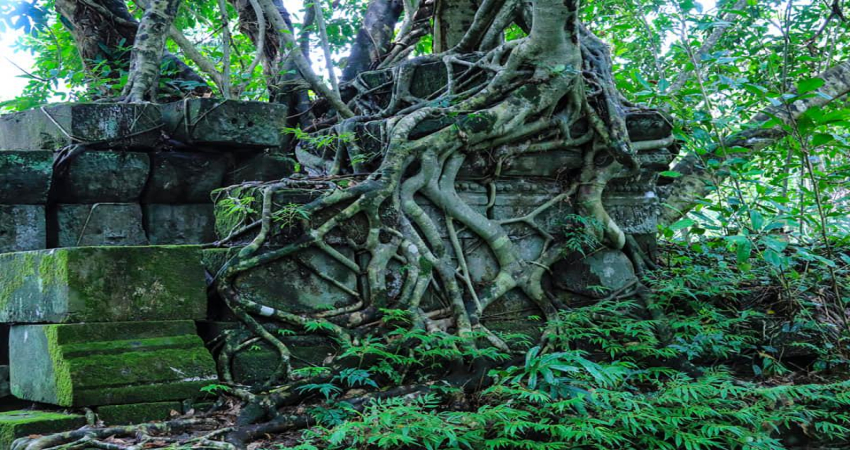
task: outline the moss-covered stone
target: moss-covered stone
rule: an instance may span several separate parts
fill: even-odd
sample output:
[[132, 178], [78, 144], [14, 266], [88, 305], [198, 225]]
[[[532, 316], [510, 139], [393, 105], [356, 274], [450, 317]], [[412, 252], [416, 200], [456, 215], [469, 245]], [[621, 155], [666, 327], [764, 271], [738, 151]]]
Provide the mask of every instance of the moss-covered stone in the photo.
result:
[[58, 249], [0, 255], [0, 321], [20, 323], [51, 323], [202, 319], [206, 316], [206, 297], [205, 274], [200, 262], [200, 252], [196, 247], [95, 247]]
[[20, 410], [0, 413], [0, 448], [7, 450], [16, 439], [32, 435], [41, 435], [73, 430], [86, 424], [85, 416], [48, 411]]
[[142, 322], [72, 324], [50, 325], [20, 325], [12, 327], [10, 343], [11, 391], [16, 397], [33, 401], [71, 407], [179, 400], [196, 396], [201, 388], [215, 380], [215, 365], [191, 321], [177, 321], [161, 322]]
[[143, 198], [143, 203], [174, 204], [189, 204], [210, 203], [210, 193], [223, 185], [224, 179], [230, 160], [229, 155], [212, 153], [166, 152], [151, 153], [151, 174]]
[[0, 151], [0, 204], [43, 204], [47, 203], [53, 169], [53, 152], [47, 151]]
[[53, 229], [55, 233], [55, 240], [51, 239], [52, 246], [63, 247], [96, 246], [124, 246], [145, 245], [149, 243], [143, 227], [143, 219], [141, 207], [136, 203], [96, 203], [94, 204], [61, 204], [56, 206], [55, 212], [52, 216]]
[[143, 403], [120, 405], [111, 405], [98, 407], [96, 411], [98, 418], [107, 425], [124, 425], [166, 420], [171, 417], [172, 410], [180, 414], [183, 410], [183, 406], [181, 402], [160, 402], [156, 403]]
[[150, 160], [148, 154], [135, 152], [97, 151], [89, 151], [78, 155], [69, 161], [66, 166], [54, 172], [54, 186], [51, 197], [59, 203], [96, 203], [100, 202], [125, 203], [138, 201], [147, 181], [150, 171]]
[[143, 206], [144, 225], [150, 243], [155, 245], [172, 244], [200, 244], [214, 241], [216, 236], [214, 226], [215, 220], [213, 212], [213, 204], [201, 204], [172, 205], [164, 204], [148, 204]]
[[0, 116], [0, 148], [10, 150], [56, 150], [71, 144], [82, 143], [94, 148], [151, 148], [158, 142], [162, 126], [162, 117], [157, 104], [103, 103], [67, 103], [51, 105], [26, 111]]
[[196, 146], [216, 148], [251, 149], [280, 146], [288, 112], [287, 105], [273, 103], [211, 99], [190, 99], [161, 106], [167, 134], [175, 139]]
[[45, 205], [0, 205], [0, 253], [45, 249], [47, 241]]

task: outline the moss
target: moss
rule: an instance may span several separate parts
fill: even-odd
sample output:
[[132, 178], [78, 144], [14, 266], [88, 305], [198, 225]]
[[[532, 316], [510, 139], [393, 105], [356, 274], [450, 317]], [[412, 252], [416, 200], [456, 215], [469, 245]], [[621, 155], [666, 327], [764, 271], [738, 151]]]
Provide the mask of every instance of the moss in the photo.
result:
[[[39, 325], [20, 326], [13, 330], [11, 343], [14, 347], [13, 368], [19, 374], [32, 374], [31, 380], [21, 380], [14, 394], [22, 398], [66, 406], [82, 406], [159, 401], [180, 400], [197, 395], [199, 389], [216, 378], [215, 363], [195, 330], [194, 323], [190, 321], [174, 322], [145, 322]], [[123, 325], [123, 335], [116, 337]]]
[[182, 411], [182, 404], [179, 402], [161, 402], [159, 403], [141, 403], [133, 404], [104, 406], [97, 408], [97, 412], [98, 418], [108, 425], [120, 425], [135, 424], [153, 421], [165, 420], [169, 418], [172, 411]]
[[47, 348], [49, 353], [52, 370], [56, 403], [60, 405], [72, 405], [74, 394], [74, 384], [71, 375], [70, 365], [64, 354], [62, 347], [59, 343], [59, 332], [60, 326], [44, 326], [44, 331], [47, 341]]
[[0, 310], [6, 310], [13, 298], [15, 293], [25, 285], [28, 279], [35, 275], [35, 255], [31, 252], [24, 252], [20, 253], [11, 253], [0, 255], [0, 265], [4, 268], [1, 272], [0, 279]]
[[0, 448], [8, 449], [14, 440], [20, 437], [37, 434], [46, 434], [72, 430], [84, 425], [86, 420], [83, 416], [54, 412], [25, 410], [27, 411], [12, 411], [0, 413]]

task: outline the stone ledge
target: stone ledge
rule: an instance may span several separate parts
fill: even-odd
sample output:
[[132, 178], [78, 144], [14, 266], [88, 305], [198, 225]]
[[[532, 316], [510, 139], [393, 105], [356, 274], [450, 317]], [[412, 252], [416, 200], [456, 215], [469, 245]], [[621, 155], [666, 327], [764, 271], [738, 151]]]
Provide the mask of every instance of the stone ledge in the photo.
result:
[[32, 435], [40, 435], [73, 430], [86, 424], [85, 416], [46, 411], [20, 410], [0, 413], [0, 448], [8, 450], [16, 439]]
[[200, 251], [195, 247], [163, 246], [159, 247], [83, 247], [12, 253], [0, 255], [0, 322], [31, 323], [105, 322], [151, 320], [199, 320], [205, 318], [207, 301], [204, 269], [201, 265]]
[[90, 406], [180, 400], [199, 396], [201, 388], [216, 380], [215, 363], [196, 332], [193, 321], [153, 321], [144, 322], [68, 324], [52, 325], [18, 325], [11, 328], [10, 339], [11, 392], [15, 396], [22, 399], [68, 407]]
[[83, 143], [96, 148], [151, 148], [159, 141], [162, 118], [159, 106], [154, 104], [104, 103], [67, 103], [51, 105], [26, 111], [0, 116], [0, 148], [7, 150], [56, 150], [71, 144]]

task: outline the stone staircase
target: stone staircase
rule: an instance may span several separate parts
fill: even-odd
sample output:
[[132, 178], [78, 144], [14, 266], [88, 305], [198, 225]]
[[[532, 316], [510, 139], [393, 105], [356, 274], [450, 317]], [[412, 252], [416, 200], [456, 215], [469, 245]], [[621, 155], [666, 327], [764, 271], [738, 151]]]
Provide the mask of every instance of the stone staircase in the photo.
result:
[[171, 105], [81, 104], [56, 105], [0, 117], [0, 344], [9, 351], [0, 351], [0, 412], [0, 450], [8, 449], [15, 438], [75, 429], [86, 424], [85, 409], [91, 409], [103, 423], [114, 425], [166, 419], [175, 413], [183, 414], [205, 400], [201, 388], [217, 381], [215, 362], [198, 332], [198, 324], [209, 319], [206, 276], [200, 244], [215, 240], [211, 191], [241, 181], [279, 179], [291, 173], [292, 162], [265, 150], [280, 145], [286, 107], [271, 104], [198, 99]]

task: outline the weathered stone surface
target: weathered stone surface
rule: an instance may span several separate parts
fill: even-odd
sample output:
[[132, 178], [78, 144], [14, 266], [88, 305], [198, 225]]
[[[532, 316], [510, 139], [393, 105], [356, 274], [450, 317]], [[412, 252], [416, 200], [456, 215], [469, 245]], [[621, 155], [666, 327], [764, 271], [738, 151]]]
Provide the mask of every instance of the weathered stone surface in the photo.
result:
[[48, 199], [48, 193], [50, 189], [53, 170], [53, 152], [47, 151], [0, 151], [0, 204], [45, 204]]
[[45, 249], [47, 240], [45, 206], [40, 205], [0, 205], [0, 253], [32, 250]]
[[215, 241], [215, 221], [212, 204], [171, 205], [161, 204], [149, 204], [143, 206], [144, 225], [150, 243], [155, 245], [172, 244], [200, 244]]
[[171, 401], [173, 402], [141, 403], [118, 405], [110, 405], [98, 407], [96, 411], [99, 420], [103, 421], [107, 425], [119, 425], [136, 424], [154, 421], [161, 421], [170, 418], [173, 411], [178, 413], [182, 413], [183, 407], [181, 402]]
[[608, 249], [602, 249], [589, 254], [585, 257], [577, 253], [556, 264], [553, 268], [553, 280], [556, 286], [567, 291], [593, 298], [602, 298], [624, 287], [635, 280], [634, 268], [626, 255], [620, 251]]
[[57, 169], [54, 179], [54, 187], [52, 195], [55, 201], [62, 203], [133, 202], [138, 201], [147, 181], [150, 170], [150, 162], [148, 154], [135, 152], [89, 151], [75, 157], [67, 163], [67, 167]]
[[[258, 343], [237, 353], [231, 360], [231, 368], [234, 381], [241, 384], [254, 385], [266, 382], [273, 374], [279, 363], [279, 356], [276, 350], [264, 342]], [[330, 338], [320, 335], [313, 334], [309, 335], [296, 335], [278, 336], [281, 340], [290, 350], [293, 357], [291, 361], [293, 368], [299, 368], [309, 366], [321, 366], [328, 357], [340, 353], [339, 349]], [[213, 321], [198, 323], [198, 329], [201, 336], [207, 343], [219, 337], [225, 332], [239, 330], [247, 336], [252, 334], [239, 322]]]
[[0, 448], [8, 450], [16, 439], [33, 435], [42, 435], [73, 430], [86, 424], [86, 418], [81, 415], [47, 411], [27, 410], [3, 412], [0, 416]]
[[276, 147], [280, 145], [289, 109], [284, 104], [210, 99], [190, 99], [161, 106], [167, 134], [176, 140], [193, 145], [207, 147], [220, 147], [242, 149]]
[[190, 321], [95, 323], [48, 325], [17, 325], [12, 328], [10, 340], [11, 390], [16, 397], [33, 401], [71, 407], [179, 400], [199, 395], [199, 389], [215, 380], [215, 363], [196, 332], [194, 322]]
[[237, 162], [234, 168], [227, 173], [224, 184], [228, 186], [250, 181], [269, 181], [280, 180], [294, 173], [296, 161], [290, 157], [282, 154], [264, 152], [250, 157]]
[[66, 204], [61, 204], [56, 207], [55, 222], [56, 237], [55, 246], [62, 247], [93, 246], [107, 245], [112, 246], [147, 245], [148, 241], [144, 231], [142, 213], [140, 205], [135, 203], [97, 203], [92, 205]]
[[[320, 250], [309, 249], [299, 254], [299, 258], [284, 258], [238, 276], [235, 281], [235, 286], [243, 297], [269, 307], [297, 314], [322, 311], [355, 303], [356, 299], [349, 293], [327, 281], [324, 277], [329, 277], [350, 290], [356, 290], [357, 284], [356, 274]], [[203, 251], [205, 268], [214, 275], [228, 258], [228, 254], [235, 249], [212, 249]], [[350, 249], [339, 247], [339, 251], [350, 258], [355, 257]]]
[[155, 145], [159, 139], [162, 122], [159, 106], [154, 104], [104, 103], [69, 103], [52, 105], [21, 112], [0, 116], [0, 148], [8, 150], [56, 150], [71, 144], [84, 144], [97, 148], [149, 148]]
[[211, 203], [210, 194], [213, 190], [221, 187], [229, 164], [229, 159], [228, 155], [212, 153], [192, 152], [159, 152], [151, 154], [151, 175], [143, 196], [143, 203], [163, 203], [176, 204]]
[[0, 399], [7, 397], [11, 395], [10, 387], [9, 370], [9, 365], [2, 365], [0, 368]]
[[206, 287], [199, 249], [191, 247], [89, 247], [85, 248], [68, 248], [6, 254], [0, 255], [0, 322], [29, 323], [108, 322], [117, 321], [202, 319], [206, 316]]

